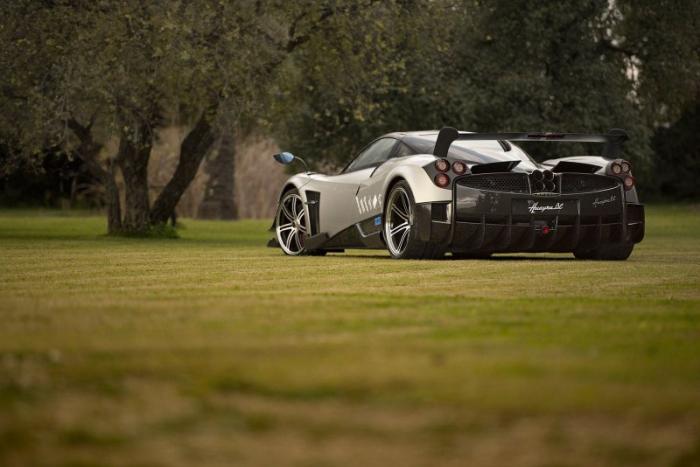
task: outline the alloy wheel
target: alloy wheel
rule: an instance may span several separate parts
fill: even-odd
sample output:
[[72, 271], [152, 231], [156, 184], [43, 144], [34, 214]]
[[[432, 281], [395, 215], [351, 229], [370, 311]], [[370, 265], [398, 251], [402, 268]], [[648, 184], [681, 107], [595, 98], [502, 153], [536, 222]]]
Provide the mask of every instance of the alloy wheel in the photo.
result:
[[276, 221], [276, 232], [278, 243], [285, 253], [289, 255], [298, 255], [304, 251], [304, 240], [307, 235], [306, 216], [303, 200], [298, 193], [287, 193], [281, 202]]
[[399, 256], [405, 251], [408, 245], [413, 221], [413, 216], [410, 199], [408, 194], [404, 188], [400, 187], [393, 191], [389, 199], [385, 223], [385, 239], [392, 255]]

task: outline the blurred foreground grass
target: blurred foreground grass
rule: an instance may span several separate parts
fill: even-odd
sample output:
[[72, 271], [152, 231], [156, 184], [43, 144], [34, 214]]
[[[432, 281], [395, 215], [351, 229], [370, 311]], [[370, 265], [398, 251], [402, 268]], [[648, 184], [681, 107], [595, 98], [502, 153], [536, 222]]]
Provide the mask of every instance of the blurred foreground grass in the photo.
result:
[[325, 257], [288, 258], [265, 246], [269, 222], [247, 221], [233, 223], [186, 220], [179, 240], [125, 239], [105, 237], [103, 218], [41, 215], [30, 212], [0, 212], [0, 465], [390, 465], [666, 465], [687, 466], [700, 464], [700, 209], [689, 206], [649, 208], [647, 236], [628, 262], [583, 262], [566, 255], [528, 255], [485, 261], [392, 261], [382, 252], [353, 252]]

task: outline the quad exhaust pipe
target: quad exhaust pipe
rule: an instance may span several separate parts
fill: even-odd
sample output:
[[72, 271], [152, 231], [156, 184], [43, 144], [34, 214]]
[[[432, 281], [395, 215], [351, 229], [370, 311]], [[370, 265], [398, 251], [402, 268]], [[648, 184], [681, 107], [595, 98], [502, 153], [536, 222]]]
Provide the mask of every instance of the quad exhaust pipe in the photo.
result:
[[553, 172], [549, 170], [535, 170], [530, 174], [531, 188], [533, 193], [542, 192], [555, 192], [556, 190], [555, 176]]

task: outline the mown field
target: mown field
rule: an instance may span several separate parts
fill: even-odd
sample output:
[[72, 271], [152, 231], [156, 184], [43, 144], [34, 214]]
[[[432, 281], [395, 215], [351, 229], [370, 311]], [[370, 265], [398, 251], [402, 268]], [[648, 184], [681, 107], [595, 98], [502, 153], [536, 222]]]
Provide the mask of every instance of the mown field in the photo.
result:
[[266, 247], [268, 221], [209, 222], [185, 220], [180, 240], [106, 238], [103, 218], [0, 211], [0, 466], [85, 465], [432, 466], [436, 465], [539, 466], [700, 465], [700, 210], [698, 206], [649, 208], [647, 238], [626, 262], [584, 262], [553, 255], [458, 261], [391, 261], [384, 252], [353, 252], [325, 257], [287, 258]]

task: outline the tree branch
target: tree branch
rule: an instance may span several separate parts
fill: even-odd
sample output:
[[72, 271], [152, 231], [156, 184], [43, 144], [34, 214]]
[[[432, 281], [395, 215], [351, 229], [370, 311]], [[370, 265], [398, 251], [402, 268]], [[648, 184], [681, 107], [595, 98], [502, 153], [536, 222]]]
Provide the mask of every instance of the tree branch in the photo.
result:
[[296, 36], [296, 32], [298, 25], [308, 14], [305, 12], [297, 16], [290, 26], [288, 32], [289, 39], [285, 47], [285, 51], [289, 53], [293, 52], [296, 48], [302, 45], [310, 40], [314, 34], [320, 30], [326, 20], [339, 14], [355, 12], [360, 9], [364, 9], [381, 2], [381, 0], [370, 0], [363, 4], [355, 4], [342, 8], [334, 8], [327, 4], [322, 8], [320, 16], [307, 31], [303, 34]]
[[609, 39], [604, 38], [600, 40], [599, 44], [600, 48], [623, 54], [629, 58], [637, 57], [638, 53], [631, 49], [626, 48], [614, 43]]
[[174, 211], [181, 197], [196, 175], [203, 159], [213, 144], [216, 138], [215, 130], [212, 121], [219, 104], [213, 104], [204, 111], [190, 132], [186, 135], [181, 144], [179, 161], [174, 174], [161, 192], [153, 205], [150, 215], [152, 224], [165, 224]]
[[310, 28], [306, 33], [295, 37], [298, 21], [301, 21], [306, 14], [299, 15], [296, 20], [290, 25], [289, 34], [290, 39], [288, 41], [285, 47], [285, 51], [289, 53], [293, 52], [296, 48], [305, 43], [312, 37], [312, 35], [320, 29], [324, 21], [333, 16], [336, 13], [330, 7], [326, 6], [323, 10], [319, 18]]

